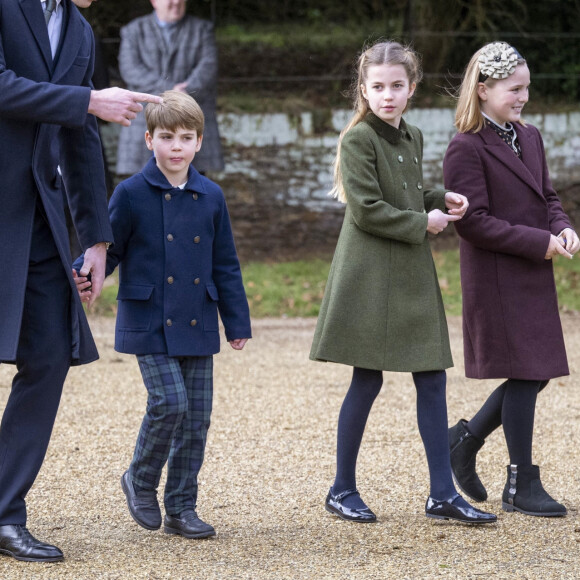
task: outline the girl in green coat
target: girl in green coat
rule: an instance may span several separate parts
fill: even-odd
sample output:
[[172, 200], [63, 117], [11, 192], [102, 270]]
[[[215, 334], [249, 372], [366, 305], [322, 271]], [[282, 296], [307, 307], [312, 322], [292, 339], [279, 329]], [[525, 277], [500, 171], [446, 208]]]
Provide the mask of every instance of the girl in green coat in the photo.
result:
[[443, 190], [424, 190], [422, 180], [422, 134], [418, 129], [406, 124], [402, 116], [421, 76], [417, 54], [395, 42], [379, 42], [364, 52], [359, 60], [355, 91], [355, 115], [339, 137], [333, 194], [346, 204], [346, 211], [317, 325], [311, 352], [311, 359], [347, 364], [354, 367], [352, 382], [339, 415], [336, 477], [326, 499], [326, 509], [344, 519], [359, 522], [376, 522], [376, 516], [362, 500], [356, 486], [356, 460], [369, 412], [381, 388], [383, 370], [412, 372], [417, 392], [417, 411], [419, 430], [426, 450], [431, 482], [430, 496], [426, 505], [426, 516], [472, 523], [488, 523], [496, 520], [496, 516], [473, 508], [456, 491], [452, 480], [447, 440], [446, 369], [452, 365], [446, 321], [436, 273], [426, 232], [436, 234], [465, 213], [468, 203], [464, 196]]

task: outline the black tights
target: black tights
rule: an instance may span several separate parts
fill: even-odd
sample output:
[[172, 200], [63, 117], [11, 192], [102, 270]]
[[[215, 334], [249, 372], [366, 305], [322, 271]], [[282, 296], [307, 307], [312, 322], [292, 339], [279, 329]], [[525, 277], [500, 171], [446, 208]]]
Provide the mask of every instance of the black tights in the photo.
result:
[[537, 394], [547, 385], [549, 381], [536, 381], [509, 379], [493, 391], [476, 415], [468, 422], [467, 427], [472, 434], [483, 440], [502, 424], [503, 427], [511, 465], [532, 465], [532, 445], [535, 410]]
[[[444, 500], [454, 496], [456, 492], [452, 480], [450, 464], [447, 431], [446, 380], [445, 370], [412, 373], [417, 393], [417, 421], [427, 457], [431, 483], [430, 495], [435, 498]], [[382, 371], [364, 369], [355, 367], [350, 388], [345, 398], [339, 415], [337, 441], [337, 472], [333, 489], [334, 493], [356, 488], [356, 461], [369, 413], [374, 402], [381, 389], [383, 380]]]

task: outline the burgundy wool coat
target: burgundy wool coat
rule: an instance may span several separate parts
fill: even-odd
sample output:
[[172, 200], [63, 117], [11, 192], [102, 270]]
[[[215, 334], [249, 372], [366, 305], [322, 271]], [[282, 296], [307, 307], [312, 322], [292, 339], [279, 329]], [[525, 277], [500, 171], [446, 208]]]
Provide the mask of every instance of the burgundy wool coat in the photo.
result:
[[492, 129], [487, 127], [477, 133], [460, 133], [453, 138], [445, 155], [444, 166], [445, 187], [467, 196], [470, 205], [463, 219], [454, 223], [460, 238], [460, 259], [463, 306], [464, 355], [466, 376], [472, 378], [512, 378], [526, 380], [545, 380], [569, 374], [551, 260], [544, 260], [551, 234], [557, 235], [571, 225], [550, 182], [542, 139], [538, 130], [532, 126], [515, 123], [522, 154], [521, 160]]

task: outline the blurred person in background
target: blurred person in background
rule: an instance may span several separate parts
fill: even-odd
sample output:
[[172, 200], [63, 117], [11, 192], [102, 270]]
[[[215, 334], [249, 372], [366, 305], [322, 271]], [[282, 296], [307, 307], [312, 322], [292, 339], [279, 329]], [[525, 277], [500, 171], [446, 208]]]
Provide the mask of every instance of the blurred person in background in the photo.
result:
[[[213, 24], [209, 21], [186, 14], [186, 0], [151, 0], [154, 11], [147, 15], [137, 18], [121, 29], [121, 40], [119, 56], [119, 68], [121, 76], [128, 89], [156, 94], [172, 89], [190, 94], [199, 103], [205, 117], [204, 148], [195, 156], [194, 165], [201, 174], [223, 170], [224, 164], [216, 116], [216, 92], [218, 61]], [[120, 176], [128, 176], [140, 171], [151, 157], [151, 153], [145, 145], [144, 135], [146, 130], [145, 118], [141, 116], [130, 126], [122, 129], [119, 137], [116, 174]]]

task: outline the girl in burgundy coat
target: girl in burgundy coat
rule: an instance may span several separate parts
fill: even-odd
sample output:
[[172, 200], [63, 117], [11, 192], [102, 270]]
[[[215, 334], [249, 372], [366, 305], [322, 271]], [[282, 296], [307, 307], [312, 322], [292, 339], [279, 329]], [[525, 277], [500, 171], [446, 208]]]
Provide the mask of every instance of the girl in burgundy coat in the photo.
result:
[[538, 130], [521, 120], [521, 112], [528, 99], [530, 73], [526, 62], [514, 47], [502, 42], [487, 44], [474, 54], [466, 70], [460, 90], [456, 115], [457, 134], [450, 143], [444, 162], [445, 186], [468, 197], [470, 205], [464, 218], [455, 224], [460, 237], [460, 252], [466, 377], [474, 378], [508, 378], [492, 394], [469, 422], [462, 420], [449, 430], [452, 468], [459, 487], [475, 501], [485, 501], [487, 493], [475, 470], [476, 456], [486, 437], [502, 424], [509, 453], [508, 479], [503, 494], [502, 509], [537, 516], [565, 516], [566, 508], [549, 496], [542, 486], [538, 466], [532, 464], [532, 441], [536, 396], [552, 378], [569, 374], [558, 308], [551, 258], [560, 255], [570, 258], [579, 250], [580, 242], [550, 182], [542, 139]]

